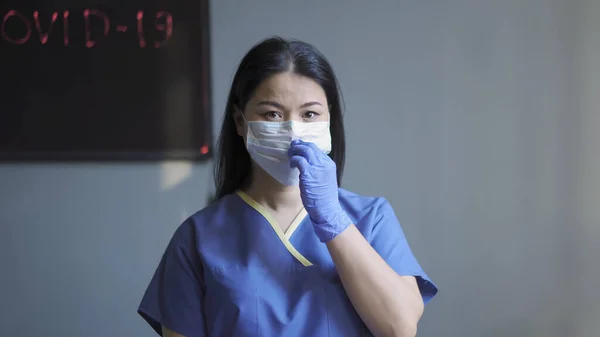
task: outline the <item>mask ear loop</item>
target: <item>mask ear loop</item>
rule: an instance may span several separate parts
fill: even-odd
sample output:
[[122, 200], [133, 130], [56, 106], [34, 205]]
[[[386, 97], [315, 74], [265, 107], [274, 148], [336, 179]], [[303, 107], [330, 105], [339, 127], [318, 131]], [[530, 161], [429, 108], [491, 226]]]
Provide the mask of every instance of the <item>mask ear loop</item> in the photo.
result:
[[252, 134], [252, 137], [255, 137], [254, 133], [252, 132], [248, 121], [245, 116], [244, 112], [238, 107], [236, 106], [237, 111], [239, 112], [243, 119], [247, 129], [246, 133], [246, 137], [245, 142], [247, 147], [248, 143], [248, 139], [250, 138], [250, 134]]
[[246, 118], [244, 113], [240, 110], [239, 110], [242, 117], [246, 125], [248, 125], [248, 122]]

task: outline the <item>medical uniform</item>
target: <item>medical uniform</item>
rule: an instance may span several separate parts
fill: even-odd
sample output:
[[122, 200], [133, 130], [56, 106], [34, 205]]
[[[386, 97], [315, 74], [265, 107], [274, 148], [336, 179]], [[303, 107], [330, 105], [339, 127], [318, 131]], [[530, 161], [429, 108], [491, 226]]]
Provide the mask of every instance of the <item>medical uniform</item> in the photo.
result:
[[[347, 337], [371, 335], [353, 307], [336, 272], [335, 266], [325, 244], [320, 242], [305, 211], [300, 212], [287, 231], [283, 232], [266, 210], [244, 193], [239, 191], [221, 199], [187, 219], [175, 232], [142, 299], [138, 312], [160, 335], [162, 325], [186, 337], [259, 337], [276, 336], [289, 337], [326, 336]], [[364, 197], [340, 188], [339, 202], [355, 225], [373, 247], [399, 275], [415, 276], [425, 304], [436, 295], [437, 289], [417, 261], [411, 250], [390, 204], [384, 198]]]

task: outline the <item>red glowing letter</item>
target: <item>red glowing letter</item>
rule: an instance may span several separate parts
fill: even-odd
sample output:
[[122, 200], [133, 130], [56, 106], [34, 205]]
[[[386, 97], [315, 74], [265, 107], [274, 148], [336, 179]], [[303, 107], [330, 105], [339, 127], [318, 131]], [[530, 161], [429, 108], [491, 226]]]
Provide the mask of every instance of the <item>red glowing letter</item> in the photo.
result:
[[200, 152], [202, 153], [200, 154], [208, 154], [209, 150], [209, 149], [207, 145], [203, 145], [201, 148]]
[[48, 37], [52, 29], [53, 25], [57, 18], [58, 14], [59, 13], [55, 12], [52, 14], [52, 18], [49, 29], [48, 29], [47, 33], [43, 33], [40, 26], [39, 16], [39, 12], [34, 10], [33, 15], [36, 27], [37, 30], [40, 36], [40, 40], [41, 44], [46, 44], [48, 40]]
[[[158, 48], [162, 46], [171, 38], [173, 30], [173, 19], [170, 13], [163, 11], [161, 11], [156, 14], [155, 26], [157, 30], [166, 33], [162, 42], [155, 42], [155, 47]], [[164, 24], [158, 23], [159, 20], [164, 18], [165, 22]]]
[[64, 25], [63, 29], [63, 38], [64, 46], [68, 46], [69, 42], [68, 27], [68, 21], [69, 11], [67, 10], [66, 9], [63, 13], [63, 21]]
[[146, 44], [145, 39], [143, 33], [143, 18], [144, 12], [142, 11], [138, 11], [137, 16], [137, 30], [139, 41], [140, 47], [144, 48]]
[[91, 40], [90, 20], [90, 16], [96, 16], [102, 19], [104, 24], [104, 36], [108, 36], [110, 25], [110, 21], [108, 17], [102, 12], [98, 10], [85, 9], [84, 12], [85, 24], [85, 28], [86, 46], [89, 48], [93, 47], [96, 43], [96, 41]]
[[[22, 44], [28, 41], [31, 35], [31, 25], [29, 21], [19, 12], [14, 10], [11, 10], [4, 15], [2, 24], [0, 28], [3, 37], [5, 41], [16, 44]], [[25, 25], [27, 32], [23, 37], [19, 38], [15, 38], [11, 37], [6, 33], [5, 27], [7, 20], [12, 17], [18, 17]]]

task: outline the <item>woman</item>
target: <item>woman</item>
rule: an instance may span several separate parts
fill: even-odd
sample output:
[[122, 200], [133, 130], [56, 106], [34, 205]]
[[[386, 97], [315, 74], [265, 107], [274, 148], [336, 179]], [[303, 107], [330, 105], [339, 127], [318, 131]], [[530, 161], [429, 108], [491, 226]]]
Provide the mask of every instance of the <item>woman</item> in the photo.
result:
[[215, 171], [217, 200], [185, 221], [174, 234], [137, 311], [160, 334], [165, 337], [286, 336], [414, 336], [425, 304], [437, 294], [437, 289], [415, 259], [390, 204], [383, 198], [361, 196], [338, 187], [343, 171], [345, 145], [341, 101], [337, 82], [331, 67], [323, 56], [312, 46], [303, 42], [272, 38], [264, 41], [252, 48], [242, 61], [232, 83], [221, 133]]

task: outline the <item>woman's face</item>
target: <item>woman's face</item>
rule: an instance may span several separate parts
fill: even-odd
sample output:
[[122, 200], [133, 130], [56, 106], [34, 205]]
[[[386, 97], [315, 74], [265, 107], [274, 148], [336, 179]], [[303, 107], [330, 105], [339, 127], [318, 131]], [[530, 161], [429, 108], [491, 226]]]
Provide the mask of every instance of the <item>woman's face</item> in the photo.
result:
[[249, 121], [263, 121], [282, 122], [291, 120], [301, 122], [328, 122], [330, 118], [327, 99], [324, 91], [319, 84], [309, 78], [290, 72], [284, 72], [272, 76], [259, 85], [243, 111], [244, 117], [241, 111], [237, 111], [235, 118], [237, 133], [244, 138], [247, 130], [244, 116]]

